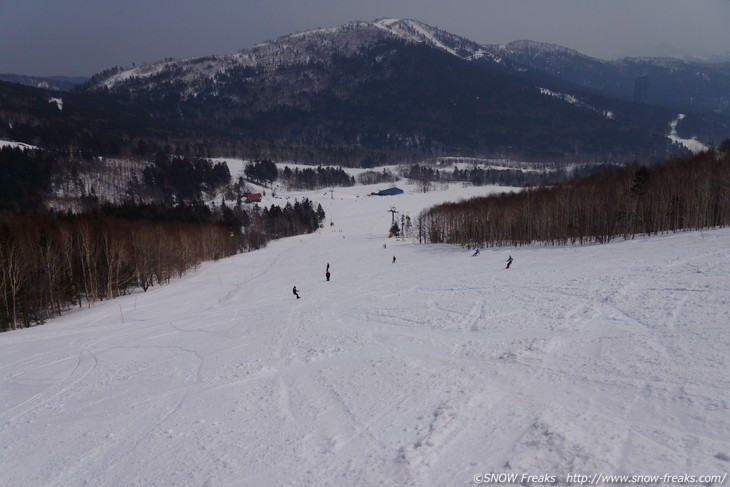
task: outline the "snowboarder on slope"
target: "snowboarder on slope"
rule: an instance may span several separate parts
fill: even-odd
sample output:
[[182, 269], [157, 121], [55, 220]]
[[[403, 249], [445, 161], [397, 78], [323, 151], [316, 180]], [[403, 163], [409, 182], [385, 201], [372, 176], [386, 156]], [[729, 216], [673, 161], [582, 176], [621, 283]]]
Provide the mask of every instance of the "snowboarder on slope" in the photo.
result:
[[471, 255], [474, 256], [478, 256], [480, 252], [478, 248], [477, 248], [473, 254]]
[[513, 260], [513, 259], [510, 254], [507, 260], [506, 263], [507, 261], [506, 269], [509, 269], [511, 264]]
[[293, 294], [297, 297], [295, 298], [300, 299], [300, 297], [298, 293], [298, 291], [295, 285], [293, 288]]
[[395, 263], [396, 262], [396, 258], [397, 257], [393, 256], [392, 261], [392, 263]]

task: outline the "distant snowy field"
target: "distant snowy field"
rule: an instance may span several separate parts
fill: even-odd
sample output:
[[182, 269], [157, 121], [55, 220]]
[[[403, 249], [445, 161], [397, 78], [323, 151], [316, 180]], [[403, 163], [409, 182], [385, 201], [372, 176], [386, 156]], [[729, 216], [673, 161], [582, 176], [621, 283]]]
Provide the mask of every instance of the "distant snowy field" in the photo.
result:
[[[434, 203], [503, 189], [453, 186], [447, 191], [414, 194], [414, 187], [399, 184], [407, 193], [396, 197], [367, 197], [368, 193], [389, 185], [340, 189], [267, 197], [265, 205], [307, 195], [327, 211], [326, 226], [314, 234], [272, 242], [266, 249], [206, 264], [171, 284], [74, 311], [41, 326], [0, 335], [0, 486], [470, 486], [492, 473], [554, 476], [556, 484], [566, 484], [569, 474], [682, 475], [725, 475], [730, 463], [730, 229], [681, 233], [585, 247], [484, 249], [478, 258], [462, 248], [387, 239], [391, 206], [413, 217]], [[325, 282], [325, 264], [331, 264], [332, 282]], [[503, 269], [508, 255], [515, 259], [511, 269]], [[292, 296], [295, 284], [303, 299]]]
[[0, 139], [0, 148], [8, 147], [10, 148], [33, 149], [37, 149], [37, 147], [35, 146], [24, 143]]

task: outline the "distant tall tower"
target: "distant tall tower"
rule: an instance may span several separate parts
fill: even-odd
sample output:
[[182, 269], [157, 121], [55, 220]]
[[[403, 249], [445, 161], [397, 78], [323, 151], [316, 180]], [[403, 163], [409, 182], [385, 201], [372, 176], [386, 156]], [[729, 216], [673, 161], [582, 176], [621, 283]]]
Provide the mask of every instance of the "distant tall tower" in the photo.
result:
[[649, 99], [649, 88], [650, 84], [648, 76], [641, 76], [636, 79], [635, 83], [634, 92], [634, 101], [641, 103], [647, 103]]

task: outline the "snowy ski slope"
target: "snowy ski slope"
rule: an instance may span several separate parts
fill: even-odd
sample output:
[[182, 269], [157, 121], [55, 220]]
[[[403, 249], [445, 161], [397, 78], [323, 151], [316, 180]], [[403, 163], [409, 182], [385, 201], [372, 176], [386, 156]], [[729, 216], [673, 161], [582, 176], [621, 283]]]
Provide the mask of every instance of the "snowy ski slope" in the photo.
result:
[[[516, 483], [539, 485], [529, 474], [566, 485], [569, 475], [725, 475], [730, 466], [730, 229], [681, 233], [586, 247], [484, 249], [478, 258], [461, 248], [388, 240], [391, 204], [412, 217], [433, 203], [497, 189], [456, 187], [424, 194], [401, 184], [407, 194], [389, 198], [364, 196], [383, 185], [304, 194], [322, 204], [327, 214], [326, 227], [314, 234], [273, 242], [263, 250], [206, 264], [174, 283], [76, 311], [38, 327], [0, 335], [0, 486], [466, 486], [481, 483], [489, 473], [518, 475]], [[331, 263], [332, 282], [324, 277], [326, 263]], [[510, 270], [503, 269], [509, 254], [515, 259]], [[295, 284], [303, 299], [291, 295]]]

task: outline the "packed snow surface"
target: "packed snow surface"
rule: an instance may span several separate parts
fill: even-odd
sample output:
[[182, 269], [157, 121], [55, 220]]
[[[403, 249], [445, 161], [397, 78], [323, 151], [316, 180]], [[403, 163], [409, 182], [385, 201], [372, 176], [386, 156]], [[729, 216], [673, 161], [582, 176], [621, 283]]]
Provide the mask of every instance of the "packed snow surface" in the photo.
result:
[[[483, 249], [477, 258], [468, 249], [387, 239], [392, 207], [412, 217], [431, 204], [495, 189], [453, 187], [447, 191], [414, 194], [412, 186], [397, 184], [408, 191], [397, 197], [367, 197], [366, 193], [389, 185], [303, 193], [321, 204], [327, 213], [325, 227], [313, 234], [272, 242], [267, 248], [204, 265], [171, 284], [73, 311], [44, 325], [0, 335], [0, 486], [465, 486], [479, 484], [488, 473], [518, 475], [516, 483], [538, 485], [532, 474], [564, 485], [576, 475], [726, 475], [730, 461], [730, 229], [680, 233], [584, 247]], [[332, 281], [325, 281], [326, 263], [331, 264]], [[515, 262], [505, 269], [509, 254]]]

